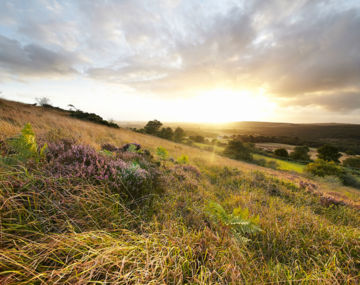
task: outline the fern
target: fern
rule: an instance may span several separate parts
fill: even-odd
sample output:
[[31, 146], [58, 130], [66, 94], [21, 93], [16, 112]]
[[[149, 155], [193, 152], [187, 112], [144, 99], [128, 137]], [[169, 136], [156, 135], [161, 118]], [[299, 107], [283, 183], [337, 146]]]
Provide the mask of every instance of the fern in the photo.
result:
[[36, 141], [35, 133], [33, 131], [30, 123], [27, 123], [23, 128], [20, 135], [16, 137], [12, 138], [8, 140], [8, 144], [13, 153], [9, 156], [3, 160], [9, 164], [15, 163], [19, 161], [24, 162], [30, 159], [34, 159], [37, 163], [43, 156], [44, 158], [47, 147], [46, 143], [39, 151]]
[[225, 234], [225, 233], [230, 231], [239, 241], [246, 242], [250, 240], [243, 235], [248, 235], [257, 233], [262, 231], [258, 225], [259, 221], [259, 216], [250, 217], [249, 212], [247, 208], [243, 209], [241, 207], [235, 208], [231, 214], [228, 214], [223, 207], [219, 204], [215, 202], [209, 202], [207, 208], [207, 212], [213, 221], [214, 221], [222, 227], [222, 240]]
[[162, 160], [166, 160], [168, 157], [168, 151], [163, 147], [159, 146], [158, 148], [157, 146], [156, 152], [157, 156]]

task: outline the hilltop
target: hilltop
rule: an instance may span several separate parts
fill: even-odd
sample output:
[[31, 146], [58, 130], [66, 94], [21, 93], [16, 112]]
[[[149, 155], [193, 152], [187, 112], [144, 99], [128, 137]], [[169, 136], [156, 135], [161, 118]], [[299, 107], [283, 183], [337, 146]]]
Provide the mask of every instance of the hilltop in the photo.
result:
[[[244, 284], [288, 283], [292, 282], [334, 284], [356, 283], [360, 281], [360, 190], [343, 186], [331, 180], [316, 180], [303, 174], [275, 170], [227, 158], [211, 152], [122, 128], [117, 129], [74, 118], [59, 110], [0, 100], [0, 184], [1, 190], [0, 203], [1, 215], [0, 238], [0, 284], [34, 283], [39, 284], [59, 283], [64, 284], [108, 283], [131, 284]], [[141, 150], [120, 151], [121, 147], [129, 143], [141, 144]], [[289, 123], [282, 128], [293, 128]]]

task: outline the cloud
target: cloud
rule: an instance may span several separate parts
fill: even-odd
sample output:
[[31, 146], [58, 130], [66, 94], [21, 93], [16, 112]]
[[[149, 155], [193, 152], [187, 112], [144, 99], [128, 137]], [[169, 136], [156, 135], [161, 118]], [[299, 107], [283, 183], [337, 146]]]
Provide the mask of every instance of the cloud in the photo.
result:
[[149, 2], [139, 0], [77, 1], [63, 1], [37, 0], [23, 5], [21, 1], [3, 1], [0, 5], [0, 45], [0, 74], [19, 77], [36, 76], [60, 76], [78, 73], [98, 81], [109, 82], [127, 87], [141, 94], [151, 94], [168, 98], [194, 96], [200, 91], [218, 88], [238, 90], [254, 90], [264, 86], [273, 100], [281, 99], [287, 104], [295, 106], [310, 106], [315, 104], [330, 112], [345, 112], [359, 107], [360, 73], [360, 4], [357, 0], [340, 1], [330, 0], [260, 1], [211, 0], [205, 1], [175, 0], [161, 0]]
[[[290, 99], [290, 105], [309, 107], [307, 106], [318, 106], [332, 112], [345, 113], [352, 112], [356, 110], [360, 110], [360, 88], [358, 91], [338, 92], [327, 94], [314, 94], [296, 98]], [[283, 102], [282, 104], [285, 106], [289, 104], [289, 102]]]
[[0, 69], [3, 73], [7, 73], [16, 76], [48, 76], [73, 74], [77, 72], [73, 66], [75, 63], [79, 62], [79, 58], [74, 55], [61, 50], [57, 51], [50, 50], [34, 44], [22, 46], [19, 41], [10, 39], [1, 35], [0, 36]]

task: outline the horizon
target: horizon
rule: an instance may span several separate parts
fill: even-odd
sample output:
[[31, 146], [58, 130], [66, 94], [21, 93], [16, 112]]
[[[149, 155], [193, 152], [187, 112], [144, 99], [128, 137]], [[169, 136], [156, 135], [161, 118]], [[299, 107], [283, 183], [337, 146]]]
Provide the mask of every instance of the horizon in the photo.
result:
[[121, 122], [145, 122], [156, 118], [162, 122], [175, 123], [227, 124], [237, 122], [263, 122], [305, 124], [360, 124], [360, 55], [358, 51], [360, 44], [360, 1], [350, 0], [345, 2], [296, 0], [290, 3], [286, 1], [222, 1], [160, 0], [149, 3], [133, 0], [99, 2], [42, 0], [30, 1], [4, 1], [0, 2], [0, 98], [27, 103], [35, 103], [35, 98], [47, 97], [52, 105], [64, 108], [70, 103], [82, 110], [98, 114], [105, 118]]

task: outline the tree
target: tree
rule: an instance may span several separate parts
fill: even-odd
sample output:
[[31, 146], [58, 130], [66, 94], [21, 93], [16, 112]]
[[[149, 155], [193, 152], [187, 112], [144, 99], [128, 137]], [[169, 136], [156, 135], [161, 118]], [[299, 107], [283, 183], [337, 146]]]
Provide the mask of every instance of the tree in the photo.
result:
[[290, 155], [291, 158], [295, 160], [306, 161], [310, 161], [310, 157], [308, 153], [310, 149], [306, 146], [296, 146], [294, 149], [294, 150]]
[[50, 99], [46, 97], [41, 97], [39, 98], [35, 98], [36, 102], [41, 106], [46, 106], [44, 107], [51, 105]]
[[230, 141], [229, 141], [227, 146], [224, 151], [224, 153], [225, 155], [235, 159], [242, 160], [250, 161], [252, 160], [252, 156], [249, 149], [239, 140], [232, 140]]
[[317, 149], [318, 154], [318, 158], [327, 161], [333, 161], [337, 163], [339, 163], [339, 159], [342, 155], [341, 154], [336, 147], [326, 144]]
[[157, 135], [162, 124], [160, 121], [156, 120], [151, 120], [153, 121], [149, 121], [144, 128], [145, 133], [153, 135]]
[[275, 150], [274, 153], [277, 156], [287, 158], [289, 156], [288, 151], [284, 148], [279, 148]]
[[165, 139], [172, 140], [174, 135], [174, 134], [173, 130], [169, 127], [165, 128], [162, 128], [158, 134], [158, 136]]
[[184, 139], [185, 135], [185, 131], [182, 128], [178, 127], [175, 130], [174, 135], [174, 139], [176, 142], [180, 142]]

